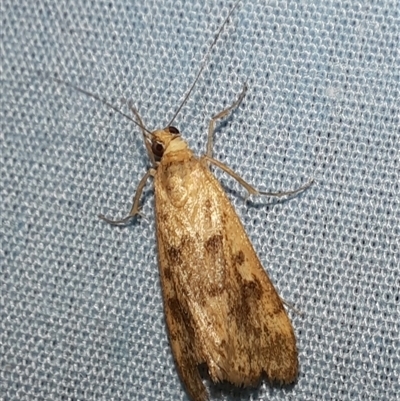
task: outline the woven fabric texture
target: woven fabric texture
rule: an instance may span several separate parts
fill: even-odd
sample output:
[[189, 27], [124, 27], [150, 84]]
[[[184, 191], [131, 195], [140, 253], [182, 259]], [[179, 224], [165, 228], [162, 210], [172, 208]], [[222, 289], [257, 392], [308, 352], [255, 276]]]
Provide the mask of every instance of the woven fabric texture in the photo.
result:
[[[165, 328], [156, 252], [153, 191], [151, 183], [145, 189], [142, 200], [144, 218], [139, 217], [125, 228], [111, 226], [98, 219], [99, 212], [113, 218], [124, 217], [130, 209], [132, 196], [149, 163], [139, 130], [133, 123], [100, 102], [52, 79], [56, 77], [100, 96], [132, 117], [128, 102], [135, 104], [149, 130], [164, 127], [177, 109], [234, 2], [206, 1], [60, 0], [56, 2], [2, 0], [1, 5], [1, 91], [0, 360], [0, 401], [82, 400], [188, 400], [176, 372]], [[303, 313], [289, 312], [298, 340], [300, 373], [296, 384], [282, 388], [263, 382], [254, 389], [237, 389], [225, 384], [209, 387], [212, 400], [394, 400], [400, 393], [400, 188], [400, 54], [400, 6], [398, 1], [241, 1], [215, 44], [195, 91], [174, 122], [197, 155], [204, 153], [210, 116], [234, 102], [246, 81], [250, 89], [240, 107], [216, 127], [214, 156], [262, 191], [291, 190], [314, 178], [317, 183], [301, 195], [285, 200], [253, 197], [244, 202], [246, 191], [218, 169], [213, 169], [230, 197], [264, 266], [282, 297]]]

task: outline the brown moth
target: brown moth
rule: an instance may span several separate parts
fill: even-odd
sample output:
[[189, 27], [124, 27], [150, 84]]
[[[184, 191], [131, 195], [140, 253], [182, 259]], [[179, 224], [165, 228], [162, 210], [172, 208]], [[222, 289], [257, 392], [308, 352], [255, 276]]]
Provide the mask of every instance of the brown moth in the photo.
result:
[[152, 166], [141, 179], [129, 215], [121, 220], [111, 220], [100, 215], [102, 219], [111, 224], [124, 224], [139, 213], [140, 197], [147, 180], [151, 175], [154, 179], [158, 253], [165, 316], [172, 351], [180, 377], [193, 401], [207, 401], [208, 395], [199, 372], [199, 364], [206, 364], [212, 382], [226, 381], [238, 386], [255, 385], [263, 374], [271, 381], [284, 384], [294, 382], [298, 373], [298, 357], [294, 332], [282, 301], [261, 264], [234, 209], [220, 184], [209, 169], [209, 163], [214, 164], [237, 180], [252, 195], [282, 196], [293, 195], [309, 187], [313, 181], [294, 191], [274, 193], [258, 191], [233, 172], [229, 167], [212, 158], [212, 139], [216, 121], [225, 117], [240, 104], [247, 90], [246, 84], [236, 103], [212, 117], [209, 124], [207, 150], [206, 154], [199, 158], [195, 156], [172, 123], [189, 96], [201, 73], [212, 48], [233, 10], [237, 7], [237, 2], [222, 25], [191, 88], [169, 124], [164, 128], [152, 132], [146, 129], [137, 111], [131, 108], [137, 120], [132, 119], [113, 106], [96, 95], [70, 84], [66, 84], [100, 101], [131, 120], [141, 128], [145, 144]]
[[[195, 401], [206, 401], [208, 397], [197, 366], [206, 363], [211, 378], [214, 382], [227, 381], [238, 386], [255, 385], [264, 372], [270, 381], [289, 384], [296, 379], [298, 371], [296, 342], [292, 326], [280, 298], [260, 262], [235, 211], [220, 184], [209, 169], [209, 163], [216, 165], [236, 179], [252, 194], [284, 196], [300, 192], [308, 187], [309, 183], [295, 191], [276, 193], [260, 192], [245, 182], [226, 166], [211, 157], [209, 153], [200, 158], [196, 157], [182, 138], [177, 128], [170, 126], [150, 133], [143, 130], [146, 146], [155, 166], [147, 172], [140, 183], [128, 217], [116, 221], [99, 216], [110, 224], [123, 224], [139, 212], [139, 201], [142, 190], [148, 177], [154, 177], [158, 254], [165, 315], [172, 349], [178, 371], [190, 397]], [[225, 116], [241, 102], [246, 90], [246, 85], [239, 98], [232, 106], [213, 117], [209, 126], [208, 149], [212, 148], [212, 136], [216, 120]], [[140, 117], [135, 113], [140, 123]]]

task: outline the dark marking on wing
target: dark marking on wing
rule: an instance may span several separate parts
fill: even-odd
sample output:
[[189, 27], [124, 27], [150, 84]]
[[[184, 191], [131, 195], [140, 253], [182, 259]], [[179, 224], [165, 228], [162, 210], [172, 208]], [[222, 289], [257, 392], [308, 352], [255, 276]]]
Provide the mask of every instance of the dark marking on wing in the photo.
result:
[[210, 228], [213, 224], [213, 212], [212, 205], [210, 199], [206, 199], [204, 203], [204, 209], [202, 213], [203, 213], [204, 217], [204, 225], [206, 226], [210, 226]]
[[259, 279], [254, 276], [252, 280], [245, 280], [238, 271], [234, 271], [238, 284], [236, 296], [231, 298], [233, 302], [230, 308], [230, 312], [239, 327], [246, 333], [256, 337], [260, 336], [262, 331], [257, 322], [250, 319], [254, 316], [254, 308], [259, 302], [263, 295], [263, 289]]
[[240, 251], [233, 255], [233, 266], [235, 267], [240, 266], [244, 263], [245, 259], [245, 256], [241, 249]]
[[191, 316], [186, 309], [180, 302], [176, 296], [169, 298], [164, 298], [168, 325], [169, 336], [177, 368], [182, 381], [184, 384], [191, 399], [198, 401], [205, 401], [208, 399], [206, 389], [201, 379], [197, 365], [203, 362], [202, 358], [197, 354], [197, 348], [195, 336], [195, 330], [193, 326], [193, 321]]
[[213, 297], [219, 296], [226, 288], [226, 263], [224, 249], [223, 236], [220, 234], [215, 234], [207, 239], [204, 244], [205, 253], [204, 254], [205, 266], [207, 266], [207, 272], [202, 272], [204, 279], [204, 292], [208, 294], [208, 296]]
[[213, 254], [223, 251], [223, 242], [222, 235], [214, 235], [208, 239], [205, 244], [205, 249], [206, 249], [208, 253]]
[[258, 279], [254, 276], [253, 275], [253, 280], [249, 281], [244, 281], [242, 291], [243, 296], [248, 299], [252, 301], [257, 301], [261, 299], [263, 292], [261, 284]]
[[168, 246], [167, 252], [169, 260], [171, 265], [181, 265], [182, 263], [181, 253], [180, 249], [173, 246], [169, 247]]
[[170, 310], [173, 317], [181, 326], [183, 322], [184, 326], [193, 343], [195, 338], [195, 333], [193, 324], [193, 320], [191, 316], [178, 300], [177, 298], [171, 298], [167, 300], [169, 310]]
[[267, 323], [266, 325], [264, 322], [262, 329], [263, 327], [263, 331], [266, 336], [270, 336], [271, 334], [270, 328], [269, 330]]
[[227, 211], [222, 211], [221, 220], [222, 225], [224, 225], [225, 226], [228, 220], [228, 216], [226, 212]]
[[168, 214], [163, 212], [162, 210], [158, 211], [160, 210], [157, 211], [159, 221], [163, 221], [167, 219], [166, 218], [168, 217]]
[[164, 272], [165, 279], [169, 280], [170, 281], [171, 281], [173, 277], [172, 278], [172, 273], [170, 267], [168, 266], [166, 267], [165, 267], [163, 272]]

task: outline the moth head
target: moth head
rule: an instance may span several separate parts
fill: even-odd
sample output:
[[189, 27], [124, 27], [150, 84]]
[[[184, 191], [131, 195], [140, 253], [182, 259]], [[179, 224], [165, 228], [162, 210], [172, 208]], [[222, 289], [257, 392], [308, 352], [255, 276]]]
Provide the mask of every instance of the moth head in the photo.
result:
[[150, 139], [150, 147], [153, 154], [156, 160], [157, 161], [161, 160], [164, 155], [171, 152], [181, 150], [187, 148], [187, 144], [182, 140], [179, 130], [173, 126], [168, 126], [166, 128], [152, 132]]

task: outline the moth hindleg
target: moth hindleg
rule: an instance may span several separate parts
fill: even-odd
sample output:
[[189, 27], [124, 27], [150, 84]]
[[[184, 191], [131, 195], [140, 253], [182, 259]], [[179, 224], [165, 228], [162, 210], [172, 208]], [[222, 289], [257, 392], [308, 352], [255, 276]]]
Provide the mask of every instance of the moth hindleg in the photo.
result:
[[250, 195], [260, 195], [277, 197], [281, 197], [295, 195], [307, 189], [314, 183], [314, 178], [304, 185], [294, 190], [289, 191], [277, 192], [267, 192], [258, 190], [248, 183], [230, 168], [223, 163], [206, 155], [202, 159], [215, 165], [220, 168], [236, 180], [247, 190]]

